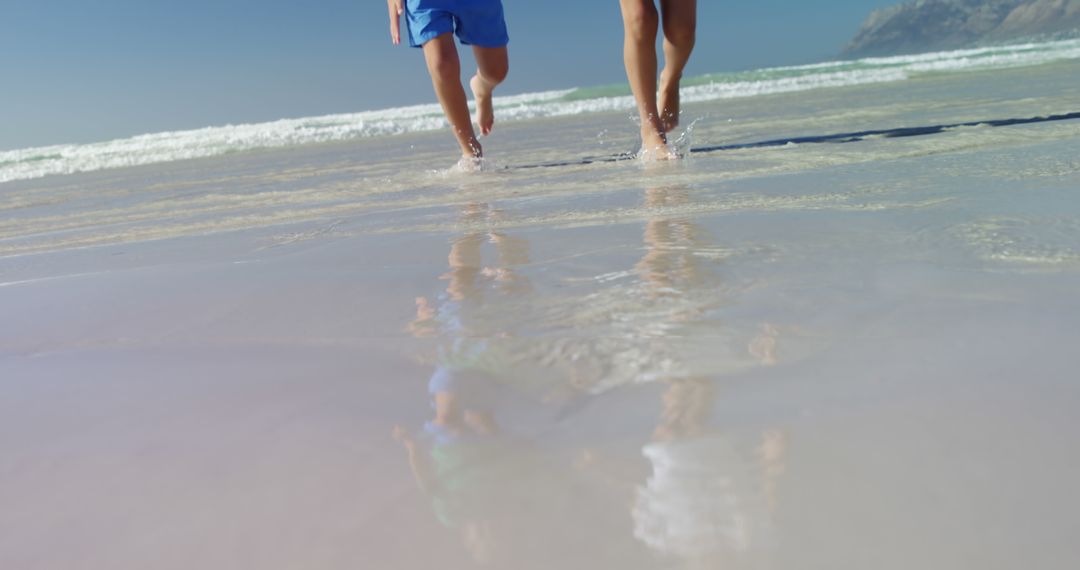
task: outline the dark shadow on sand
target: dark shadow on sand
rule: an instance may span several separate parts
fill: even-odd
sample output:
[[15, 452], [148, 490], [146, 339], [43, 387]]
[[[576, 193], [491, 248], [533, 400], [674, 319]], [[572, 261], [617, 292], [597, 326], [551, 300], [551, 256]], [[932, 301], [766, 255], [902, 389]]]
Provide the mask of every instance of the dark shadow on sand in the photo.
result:
[[[779, 147], [793, 144], [832, 143], [849, 143], [862, 141], [870, 137], [899, 138], [934, 135], [956, 128], [984, 126], [993, 128], [1020, 125], [1054, 122], [1080, 119], [1080, 112], [1064, 114], [1026, 118], [991, 120], [917, 127], [911, 127], [821, 135], [814, 135], [735, 144], [702, 146], [692, 148], [689, 153], [702, 154], [725, 151], [760, 148]], [[549, 168], [600, 163], [610, 163], [635, 159], [634, 153], [621, 153], [621, 154], [555, 162], [521, 165], [511, 168], [522, 169]]]

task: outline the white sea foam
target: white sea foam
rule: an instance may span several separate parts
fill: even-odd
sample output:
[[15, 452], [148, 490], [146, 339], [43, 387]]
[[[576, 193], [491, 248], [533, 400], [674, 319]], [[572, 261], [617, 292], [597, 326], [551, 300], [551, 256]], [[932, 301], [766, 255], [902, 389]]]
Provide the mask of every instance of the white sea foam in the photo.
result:
[[[366, 112], [152, 134], [93, 144], [63, 145], [0, 152], [0, 183], [43, 177], [223, 155], [227, 153], [393, 135], [446, 128], [446, 122], [438, 105], [430, 104]], [[683, 95], [688, 103], [906, 80], [918, 74], [960, 72], [1036, 65], [1080, 57], [1080, 39], [912, 55], [832, 62], [711, 75], [686, 80]], [[633, 109], [633, 98], [612, 87], [543, 92], [496, 98], [500, 122]]]

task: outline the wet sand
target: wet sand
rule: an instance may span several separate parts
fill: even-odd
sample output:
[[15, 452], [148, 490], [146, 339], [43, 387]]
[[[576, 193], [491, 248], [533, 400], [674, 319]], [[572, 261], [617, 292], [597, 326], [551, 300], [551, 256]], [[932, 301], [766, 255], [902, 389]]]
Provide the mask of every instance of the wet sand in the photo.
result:
[[[443, 133], [289, 149], [0, 185], [0, 567], [21, 569], [232, 568], [968, 568], [1072, 568], [1080, 558], [1075, 540], [1080, 458], [1073, 443], [1080, 404], [1075, 348], [1080, 340], [1080, 121], [956, 128], [924, 136], [700, 152], [684, 163], [646, 167], [628, 161], [517, 168], [615, 155], [633, 147], [633, 125], [616, 114], [507, 125], [486, 144], [503, 169], [470, 177], [431, 171], [453, 154]], [[842, 133], [1074, 113], [1077, 64], [1057, 65], [690, 106], [694, 148]]]

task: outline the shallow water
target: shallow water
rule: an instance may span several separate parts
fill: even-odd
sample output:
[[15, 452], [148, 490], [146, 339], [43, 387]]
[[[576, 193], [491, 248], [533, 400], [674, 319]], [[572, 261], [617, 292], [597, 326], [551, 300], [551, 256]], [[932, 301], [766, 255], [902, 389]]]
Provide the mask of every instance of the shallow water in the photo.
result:
[[[497, 169], [477, 175], [451, 174], [452, 146], [444, 133], [275, 150], [0, 185], [0, 564], [4, 568], [551, 568], [1068, 568], [1080, 561], [1075, 540], [1080, 460], [1073, 443], [1080, 403], [1074, 348], [1080, 338], [1080, 120], [958, 128], [921, 136], [698, 152], [676, 165], [607, 160], [634, 149], [631, 121], [618, 113], [506, 124], [486, 144]], [[687, 106], [696, 149], [805, 137], [1075, 113], [1078, 63], [1056, 64]]]

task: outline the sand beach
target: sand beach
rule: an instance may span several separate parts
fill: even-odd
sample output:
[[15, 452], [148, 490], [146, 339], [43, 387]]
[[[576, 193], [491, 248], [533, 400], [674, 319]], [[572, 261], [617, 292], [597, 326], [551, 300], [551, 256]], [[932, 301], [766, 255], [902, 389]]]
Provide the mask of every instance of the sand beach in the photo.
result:
[[[1065, 57], [1031, 64], [1004, 59], [971, 69], [929, 69], [895, 80], [806, 85], [775, 77], [767, 93], [718, 99], [706, 81], [687, 87], [685, 160], [659, 165], [624, 159], [637, 143], [625, 101], [611, 97], [582, 112], [510, 100], [492, 137], [488, 172], [456, 173], [446, 132], [424, 130], [358, 138], [325, 134], [296, 145], [266, 129], [250, 150], [133, 160], [123, 143], [79, 150], [85, 158], [0, 159], [0, 269], [0, 568], [16, 570], [545, 568], [996, 569], [1076, 567], [1080, 464], [1074, 435], [1080, 427], [1080, 117], [1080, 59]], [[289, 125], [297, 138], [321, 127]], [[875, 67], [881, 74], [920, 63]]]

